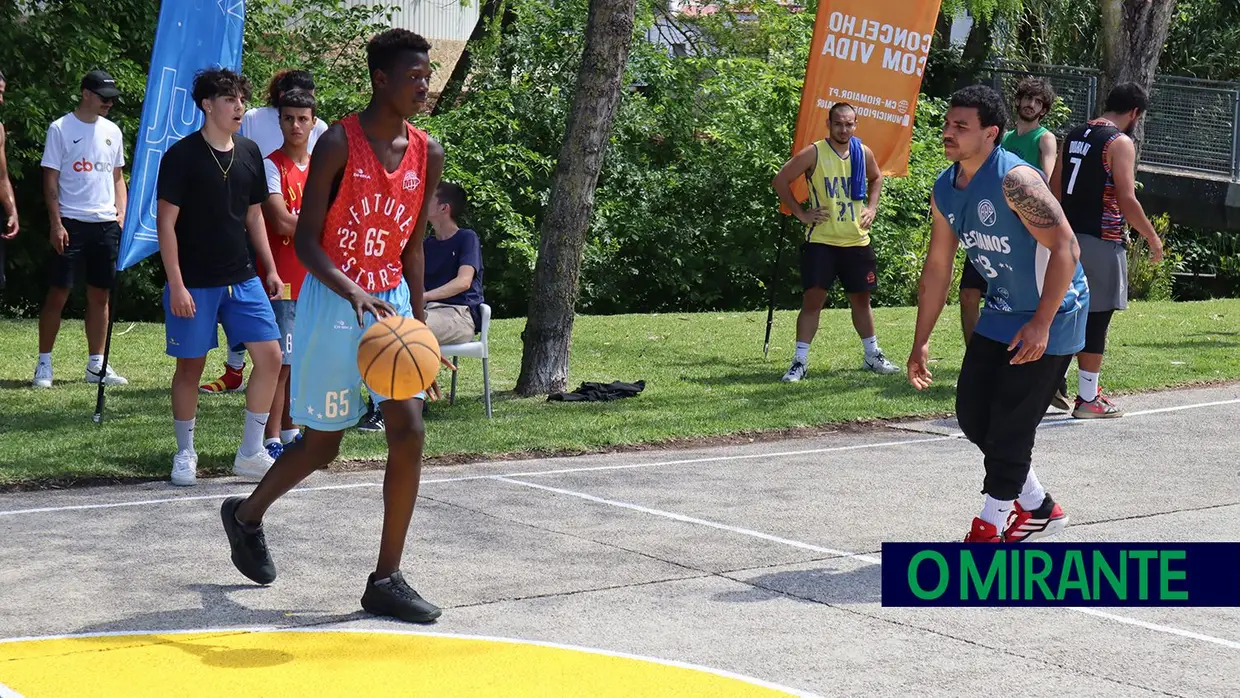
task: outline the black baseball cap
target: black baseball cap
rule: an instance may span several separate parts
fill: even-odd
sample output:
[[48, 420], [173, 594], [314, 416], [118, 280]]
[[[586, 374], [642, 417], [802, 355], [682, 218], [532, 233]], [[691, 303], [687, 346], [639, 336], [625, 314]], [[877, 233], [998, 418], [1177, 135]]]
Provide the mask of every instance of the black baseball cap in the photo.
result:
[[102, 70], [95, 70], [88, 73], [83, 77], [81, 85], [82, 89], [86, 89], [95, 93], [104, 98], [115, 98], [119, 96], [120, 92], [116, 85], [116, 80], [106, 72]]

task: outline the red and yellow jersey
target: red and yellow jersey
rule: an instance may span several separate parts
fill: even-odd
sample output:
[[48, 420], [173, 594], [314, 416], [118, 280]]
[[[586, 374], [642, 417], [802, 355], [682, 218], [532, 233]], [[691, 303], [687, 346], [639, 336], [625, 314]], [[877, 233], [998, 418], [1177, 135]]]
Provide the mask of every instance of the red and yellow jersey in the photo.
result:
[[[298, 258], [295, 250], [293, 237], [277, 234], [273, 222], [265, 221], [268, 239], [276, 269], [284, 284], [284, 290], [281, 296], [282, 300], [296, 300], [298, 296], [307, 271]], [[279, 171], [281, 192], [288, 212], [294, 215], [300, 214], [309, 169], [302, 170], [286, 155], [280, 150], [275, 150], [267, 158]], [[263, 275], [261, 267], [258, 274]]]

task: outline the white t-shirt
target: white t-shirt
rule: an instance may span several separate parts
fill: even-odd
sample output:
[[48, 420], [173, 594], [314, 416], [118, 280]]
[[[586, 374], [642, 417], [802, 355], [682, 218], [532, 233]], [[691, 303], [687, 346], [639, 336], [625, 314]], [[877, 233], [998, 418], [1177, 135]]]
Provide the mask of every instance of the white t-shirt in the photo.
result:
[[82, 122], [72, 111], [53, 122], [48, 128], [41, 166], [59, 171], [59, 204], [61, 217], [84, 222], [102, 222], [117, 221], [117, 216], [113, 170], [125, 166], [122, 136], [119, 126], [101, 116], [93, 123]]
[[[278, 108], [265, 106], [250, 109], [243, 116], [240, 134], [256, 142], [264, 158], [284, 145], [284, 136], [280, 127]], [[312, 152], [317, 139], [328, 129], [328, 125], [321, 119], [316, 118], [316, 122], [310, 134], [307, 146], [308, 151]]]

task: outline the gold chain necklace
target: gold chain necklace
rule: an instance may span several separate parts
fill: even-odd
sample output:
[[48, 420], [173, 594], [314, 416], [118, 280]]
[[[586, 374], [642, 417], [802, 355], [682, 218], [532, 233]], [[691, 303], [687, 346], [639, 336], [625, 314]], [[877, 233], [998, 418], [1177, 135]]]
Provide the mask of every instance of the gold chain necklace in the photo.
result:
[[214, 160], [215, 160], [223, 176], [223, 180], [227, 181], [228, 175], [235, 160], [235, 145], [230, 151], [230, 161], [227, 170], [223, 167], [218, 157], [215, 153], [215, 148], [204, 138], [204, 142], [206, 142]]

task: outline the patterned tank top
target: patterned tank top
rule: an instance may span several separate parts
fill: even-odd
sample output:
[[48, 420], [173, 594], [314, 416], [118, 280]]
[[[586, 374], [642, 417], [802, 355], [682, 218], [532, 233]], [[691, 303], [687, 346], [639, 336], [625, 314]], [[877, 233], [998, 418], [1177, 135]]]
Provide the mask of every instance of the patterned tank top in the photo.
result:
[[327, 213], [321, 240], [324, 250], [342, 272], [370, 294], [398, 287], [404, 274], [401, 256], [411, 236], [424, 200], [428, 137], [425, 132], [406, 123], [409, 144], [402, 160], [395, 172], [387, 172], [377, 157], [360, 125], [357, 114], [352, 114], [341, 121], [347, 137], [348, 157], [338, 192]]

